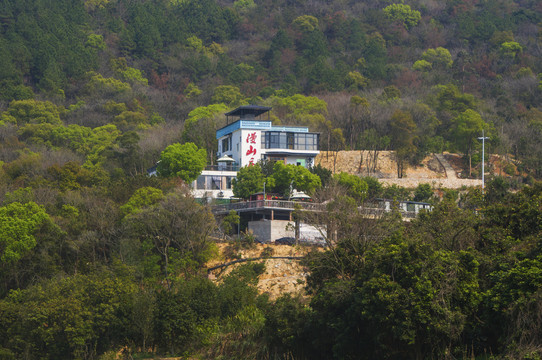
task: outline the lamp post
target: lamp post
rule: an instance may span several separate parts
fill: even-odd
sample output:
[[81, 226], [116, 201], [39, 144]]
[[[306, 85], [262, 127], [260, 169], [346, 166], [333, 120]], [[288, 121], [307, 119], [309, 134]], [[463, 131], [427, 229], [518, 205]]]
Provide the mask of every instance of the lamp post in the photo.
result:
[[490, 138], [484, 136], [484, 131], [482, 128], [482, 137], [479, 137], [476, 139], [481, 140], [482, 140], [483, 149], [482, 150], [482, 192], [484, 192], [485, 182], [485, 170], [484, 166], [485, 162], [485, 140]]

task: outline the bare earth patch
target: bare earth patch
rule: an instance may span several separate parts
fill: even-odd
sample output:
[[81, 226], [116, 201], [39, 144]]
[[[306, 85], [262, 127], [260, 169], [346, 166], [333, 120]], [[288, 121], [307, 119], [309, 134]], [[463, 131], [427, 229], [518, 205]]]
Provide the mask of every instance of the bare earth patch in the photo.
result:
[[[435, 156], [431, 155], [427, 157], [422, 161], [420, 166], [413, 167], [409, 166], [405, 171], [405, 176], [402, 178], [398, 178], [394, 156], [394, 152], [390, 151], [380, 151], [378, 155], [376, 169], [375, 173], [370, 171], [371, 165], [368, 160], [370, 157], [368, 151], [350, 151], [328, 152], [323, 151], [315, 158], [315, 164], [328, 169], [335, 173], [345, 172], [351, 174], [362, 176], [372, 176], [378, 178], [380, 182], [389, 185], [395, 184], [403, 187], [414, 188], [423, 183], [431, 184], [435, 188], [443, 187], [448, 188], [459, 188], [463, 186], [481, 186], [481, 181], [477, 179], [458, 179], [452, 176], [447, 177], [443, 166]], [[462, 161], [459, 155], [445, 153], [445, 160], [450, 159], [450, 164], [456, 172], [464, 171]]]
[[[281, 259], [265, 259], [256, 261], [260, 262], [264, 262], [266, 266], [265, 272], [259, 277], [259, 281], [257, 286], [260, 293], [268, 293], [271, 299], [275, 299], [285, 293], [298, 294], [305, 295], [304, 287], [307, 274], [301, 265], [299, 260]], [[265, 249], [270, 248], [272, 252], [272, 256], [290, 257], [302, 257], [315, 248], [312, 247], [266, 244], [260, 244], [256, 243], [252, 249], [244, 249], [239, 252], [242, 258], [253, 258], [260, 257]], [[226, 275], [230, 273], [233, 269], [247, 263], [239, 263], [227, 267], [222, 271], [216, 270], [208, 277], [214, 281], [219, 281]], [[231, 261], [231, 259], [226, 259], [222, 257], [212, 261], [207, 264], [208, 268]], [[220, 254], [223, 254], [227, 244], [225, 243], [219, 243]]]

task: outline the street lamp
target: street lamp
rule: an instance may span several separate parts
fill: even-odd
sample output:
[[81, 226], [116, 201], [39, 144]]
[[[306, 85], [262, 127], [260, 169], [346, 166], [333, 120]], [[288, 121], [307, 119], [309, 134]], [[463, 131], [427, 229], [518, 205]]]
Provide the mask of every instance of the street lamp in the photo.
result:
[[485, 140], [488, 139], [486, 140], [490, 139], [489, 137], [485, 137], [484, 135], [484, 131], [482, 128], [482, 137], [479, 137], [476, 139], [481, 140], [482, 140], [483, 149], [482, 150], [482, 192], [484, 192], [485, 178], [485, 170], [484, 166], [485, 162]]

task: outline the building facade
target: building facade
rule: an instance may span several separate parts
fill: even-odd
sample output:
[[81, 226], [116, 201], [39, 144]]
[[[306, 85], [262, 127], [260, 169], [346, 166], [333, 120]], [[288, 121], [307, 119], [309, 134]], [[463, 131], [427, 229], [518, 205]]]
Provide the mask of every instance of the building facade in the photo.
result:
[[213, 167], [207, 167], [192, 185], [193, 193], [196, 198], [232, 198], [233, 194], [231, 183], [240, 167], [251, 165], [263, 160], [274, 161], [282, 161], [286, 164], [292, 164], [308, 168], [313, 166], [315, 157], [319, 154], [319, 133], [309, 132], [308, 127], [288, 126], [273, 126], [269, 116], [270, 107], [248, 105], [239, 107], [225, 114], [229, 123], [215, 133], [218, 141], [218, 165]]
[[256, 163], [261, 160], [282, 161], [286, 164], [290, 164], [310, 167], [314, 164], [314, 160], [319, 152], [319, 133], [309, 132], [308, 127], [290, 126], [273, 126], [271, 120], [262, 120], [261, 117], [268, 113], [271, 108], [267, 107], [249, 105], [240, 107], [226, 114], [228, 119], [234, 116], [235, 120], [217, 131], [216, 135], [218, 142], [218, 157], [229, 156], [241, 167]]

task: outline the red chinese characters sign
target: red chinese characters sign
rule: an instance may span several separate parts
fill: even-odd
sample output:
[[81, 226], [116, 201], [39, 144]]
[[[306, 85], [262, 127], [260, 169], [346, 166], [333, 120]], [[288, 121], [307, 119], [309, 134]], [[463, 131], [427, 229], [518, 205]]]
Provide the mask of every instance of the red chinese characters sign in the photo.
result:
[[256, 144], [257, 134], [256, 132], [252, 132], [247, 135], [246, 142], [248, 144], [250, 144], [250, 146], [246, 153], [246, 156], [252, 156], [249, 160], [249, 165], [253, 165], [254, 163], [255, 156], [257, 155], [257, 149], [251, 144]]

